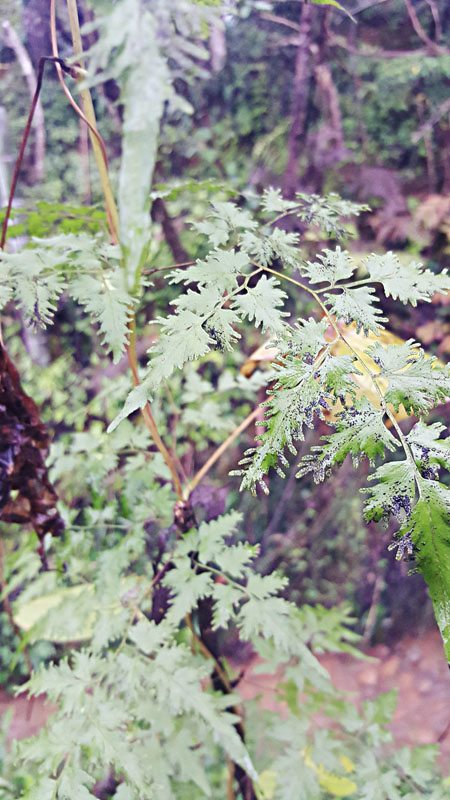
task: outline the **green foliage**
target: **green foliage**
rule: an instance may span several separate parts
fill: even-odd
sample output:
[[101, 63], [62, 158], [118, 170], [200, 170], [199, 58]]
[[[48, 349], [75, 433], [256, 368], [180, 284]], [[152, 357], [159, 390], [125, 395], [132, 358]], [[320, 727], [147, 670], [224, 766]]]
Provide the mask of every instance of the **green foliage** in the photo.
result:
[[388, 377], [389, 385], [385, 395], [386, 401], [393, 404], [396, 410], [402, 405], [408, 414], [413, 413], [422, 414], [435, 405], [444, 400], [450, 391], [450, 375], [448, 367], [443, 367], [436, 363], [437, 359], [433, 357], [426, 357], [423, 351], [417, 343], [410, 340], [401, 345], [392, 345], [387, 348], [377, 344], [370, 348], [369, 352], [374, 362], [380, 369], [380, 375]]
[[[201, 442], [205, 428], [213, 430], [208, 441], [219, 441], [232, 416], [223, 399], [231, 387], [247, 399], [266, 386], [261, 436], [240, 464], [241, 487], [269, 492], [265, 477], [272, 467], [283, 477], [291, 454], [318, 420], [334, 429], [299, 463], [299, 478], [311, 472], [318, 483], [350, 454], [355, 465], [366, 456], [373, 468], [364, 511], [368, 520], [398, 521], [397, 552], [412, 557], [427, 581], [448, 656], [450, 652], [449, 500], [439, 469], [449, 469], [448, 439], [441, 439], [442, 425], [421, 423], [404, 435], [391, 409], [423, 414], [450, 394], [449, 372], [413, 343], [367, 347], [363, 356], [347, 341], [345, 326], [354, 322], [358, 333], [377, 335], [382, 325], [374, 284], [381, 284], [386, 296], [414, 305], [448, 289], [448, 278], [413, 264], [400, 266], [392, 254], [367, 258], [363, 278], [359, 264], [342, 248], [326, 249], [311, 262], [299, 249], [300, 237], [275, 226], [282, 217], [294, 217], [329, 239], [342, 238], [348, 226], [342, 221], [368, 208], [340, 198], [301, 194], [287, 202], [276, 189], [266, 189], [252, 210], [232, 202], [217, 201], [196, 229], [205, 256], [169, 272], [173, 310], [155, 319], [159, 331], [140, 384], [118, 405], [128, 389], [128, 378], [113, 378], [95, 354], [86, 359], [98, 382], [75, 392], [84, 407], [75, 412], [70, 389], [58, 395], [67, 408], [50, 456], [51, 479], [59, 484], [67, 535], [59, 542], [43, 541], [51, 572], [42, 571], [31, 541], [8, 550], [6, 591], [13, 599], [15, 618], [30, 643], [64, 643], [68, 651], [60, 661], [34, 671], [22, 691], [46, 696], [59, 707], [48, 726], [35, 739], [15, 745], [11, 756], [1, 750], [0, 798], [14, 796], [38, 800], [92, 797], [109, 764], [115, 781], [110, 794], [120, 800], [157, 796], [166, 798], [223, 797], [225, 781], [220, 768], [227, 761], [243, 771], [263, 800], [354, 796], [356, 800], [445, 796], [446, 785], [434, 770], [435, 749], [386, 753], [392, 738], [386, 727], [396, 704], [392, 693], [366, 703], [360, 713], [335, 690], [316, 655], [326, 650], [359, 654], [348, 608], [297, 607], [286, 599], [287, 577], [258, 571], [258, 548], [245, 540], [240, 513], [215, 509], [204, 523], [184, 515], [192, 484], [175, 494], [171, 486], [175, 468], [182, 476], [194, 423]], [[140, 277], [150, 253], [150, 187], [156, 159], [159, 126], [167, 100], [173, 113], [190, 110], [177, 77], [191, 83], [208, 54], [202, 44], [222, 10], [213, 3], [161, 0], [153, 4], [124, 0], [116, 4], [98, 3], [104, 12], [89, 27], [100, 35], [89, 53], [90, 85], [112, 78], [120, 87], [123, 110], [122, 156], [119, 179], [120, 245], [111, 246], [103, 235], [103, 221], [86, 209], [61, 210], [41, 207], [38, 221], [28, 218], [28, 232], [53, 238], [31, 241], [21, 254], [2, 253], [1, 308], [15, 300], [28, 320], [42, 327], [52, 324], [58, 303], [73, 314], [73, 299], [87, 316], [83, 331], [95, 351], [88, 325], [98, 329], [116, 364], [128, 345], [135, 310], [146, 312], [155, 299]], [[246, 642], [262, 661], [261, 669], [283, 672], [279, 691], [289, 710], [286, 720], [273, 713], [264, 728], [257, 709], [248, 711], [258, 735], [243, 737], [238, 673], [207, 645], [212, 635]], [[235, 345], [252, 326], [255, 340], [266, 334], [277, 351], [273, 370], [246, 386], [227, 371], [211, 379], [207, 373], [238, 362]], [[170, 452], [126, 418], [152, 399], [155, 422], [165, 438], [171, 436]], [[288, 292], [294, 286], [314, 301], [320, 318], [298, 318]], [[360, 376], [370, 381], [378, 402], [360, 398]], [[310, 726], [313, 713], [326, 718], [325, 728]], [[48, 370], [51, 392], [61, 375]], [[165, 420], [166, 394], [175, 409]], [[341, 6], [332, 0], [312, 0], [320, 5]], [[344, 355], [332, 352], [337, 342], [346, 349]], [[87, 227], [78, 228], [85, 210]], [[20, 776], [11, 780], [12, 763]]]

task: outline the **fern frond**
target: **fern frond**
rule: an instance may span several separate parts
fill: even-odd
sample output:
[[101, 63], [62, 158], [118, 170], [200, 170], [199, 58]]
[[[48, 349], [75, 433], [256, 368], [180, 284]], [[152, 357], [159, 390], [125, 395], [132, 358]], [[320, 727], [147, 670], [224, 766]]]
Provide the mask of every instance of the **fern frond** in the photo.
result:
[[403, 344], [399, 345], [391, 345], [386, 348], [379, 344], [370, 347], [367, 352], [380, 369], [380, 375], [388, 379], [389, 385], [385, 395], [385, 400], [393, 405], [396, 411], [402, 404], [408, 414], [415, 413], [421, 414], [450, 395], [450, 366], [440, 366], [435, 357], [426, 357], [419, 345], [410, 339]]
[[334, 464], [342, 464], [348, 454], [351, 454], [354, 466], [358, 466], [361, 456], [366, 456], [373, 467], [376, 456], [384, 456], [385, 449], [393, 452], [399, 444], [398, 440], [392, 435], [383, 422], [384, 413], [373, 408], [367, 401], [363, 401], [360, 408], [353, 408], [339, 413], [337, 421], [333, 424], [336, 429], [335, 433], [322, 437], [323, 444], [312, 448], [313, 455], [305, 455], [300, 462], [300, 468], [296, 476], [301, 477], [309, 472], [313, 472], [315, 483], [321, 482], [330, 472]]
[[97, 275], [82, 275], [71, 282], [69, 289], [71, 294], [99, 324], [105, 346], [112, 352], [114, 363], [118, 362], [124, 353], [129, 333], [128, 326], [132, 307], [135, 302], [125, 289], [124, 282], [124, 272], [117, 266], [114, 270], [105, 271]]

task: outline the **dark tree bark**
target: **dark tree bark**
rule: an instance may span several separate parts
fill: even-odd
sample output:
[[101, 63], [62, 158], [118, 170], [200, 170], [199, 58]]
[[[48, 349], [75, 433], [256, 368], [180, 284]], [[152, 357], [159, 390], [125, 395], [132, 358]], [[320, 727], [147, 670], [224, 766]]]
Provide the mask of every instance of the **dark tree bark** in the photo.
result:
[[160, 222], [166, 242], [170, 249], [175, 262], [182, 263], [189, 261], [189, 255], [183, 247], [174, 223], [167, 210], [167, 208], [162, 198], [158, 198], [153, 201], [151, 212], [152, 220]]
[[283, 180], [283, 195], [288, 198], [294, 197], [297, 187], [300, 156], [305, 139], [305, 127], [312, 72], [311, 33], [313, 14], [313, 8], [309, 5], [305, 5], [302, 9], [295, 68], [291, 117], [292, 121], [288, 139], [288, 161]]
[[41, 56], [50, 55], [52, 51], [50, 35], [50, 4], [48, 0], [24, 0], [22, 16], [22, 21], [26, 42], [26, 46], [35, 69]]

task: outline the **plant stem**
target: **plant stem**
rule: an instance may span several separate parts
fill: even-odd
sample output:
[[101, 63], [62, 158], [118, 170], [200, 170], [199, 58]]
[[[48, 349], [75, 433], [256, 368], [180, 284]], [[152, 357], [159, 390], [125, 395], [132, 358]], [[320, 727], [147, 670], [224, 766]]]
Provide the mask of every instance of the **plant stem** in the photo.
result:
[[351, 282], [344, 284], [336, 284], [330, 287], [330, 286], [320, 289], [315, 290], [317, 294], [334, 289], [341, 289], [354, 288], [360, 286], [366, 285], [372, 281], [368, 275], [367, 277], [362, 279]]
[[153, 274], [157, 272], [163, 271], [192, 266], [197, 262], [193, 261], [186, 261], [188, 262], [177, 263], [166, 266], [159, 267], [155, 267], [147, 270], [143, 269], [141, 274], [149, 275]]
[[[175, 491], [179, 500], [183, 500], [183, 493], [181, 484], [173, 457], [165, 445], [160, 435], [148, 401], [141, 411], [142, 415], [156, 446], [163, 457], [165, 462], [171, 473]], [[136, 386], [140, 385], [138, 370], [136, 351], [136, 325], [134, 315], [130, 321], [130, 332], [129, 345], [127, 349], [129, 364], [132, 372], [134, 385]]]
[[232, 693], [232, 689], [227, 675], [212, 653], [194, 630], [191, 614], [189, 612], [185, 617], [186, 624], [190, 631], [195, 643], [198, 648], [206, 658], [214, 661], [215, 671], [226, 688], [228, 693]]
[[[91, 141], [105, 199], [106, 206], [118, 244], [119, 238], [119, 218], [117, 208], [112, 191], [110, 183], [107, 163], [97, 138], [93, 134], [90, 126], [90, 133]], [[67, 0], [67, 6], [72, 39], [75, 57], [76, 57], [82, 69], [84, 69], [82, 42], [78, 15], [77, 0]], [[87, 87], [80, 90], [84, 112], [86, 117], [93, 129], [97, 128], [94, 108], [90, 91]], [[81, 74], [77, 81], [81, 83], [84, 79]]]
[[238, 436], [251, 424], [253, 420], [257, 418], [260, 408], [258, 406], [242, 421], [238, 427], [234, 429], [227, 438], [214, 452], [196, 474], [184, 491], [184, 498], [188, 499], [198, 484], [200, 483], [211, 468]]

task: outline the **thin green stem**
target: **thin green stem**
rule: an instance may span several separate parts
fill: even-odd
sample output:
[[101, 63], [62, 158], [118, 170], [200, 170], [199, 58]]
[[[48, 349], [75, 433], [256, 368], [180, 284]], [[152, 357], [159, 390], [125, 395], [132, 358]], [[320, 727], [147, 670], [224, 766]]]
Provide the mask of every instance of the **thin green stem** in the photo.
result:
[[344, 289], [353, 288], [366, 285], [375, 281], [368, 276], [367, 277], [359, 280], [343, 284], [338, 283], [332, 286], [325, 287], [320, 289], [315, 289], [316, 293], [321, 293], [330, 291], [334, 289]]
[[297, 211], [301, 206], [299, 203], [292, 208], [293, 209], [287, 210], [281, 213], [272, 220], [271, 220], [269, 224], [272, 225], [276, 224], [277, 222], [286, 217], [289, 216]]

